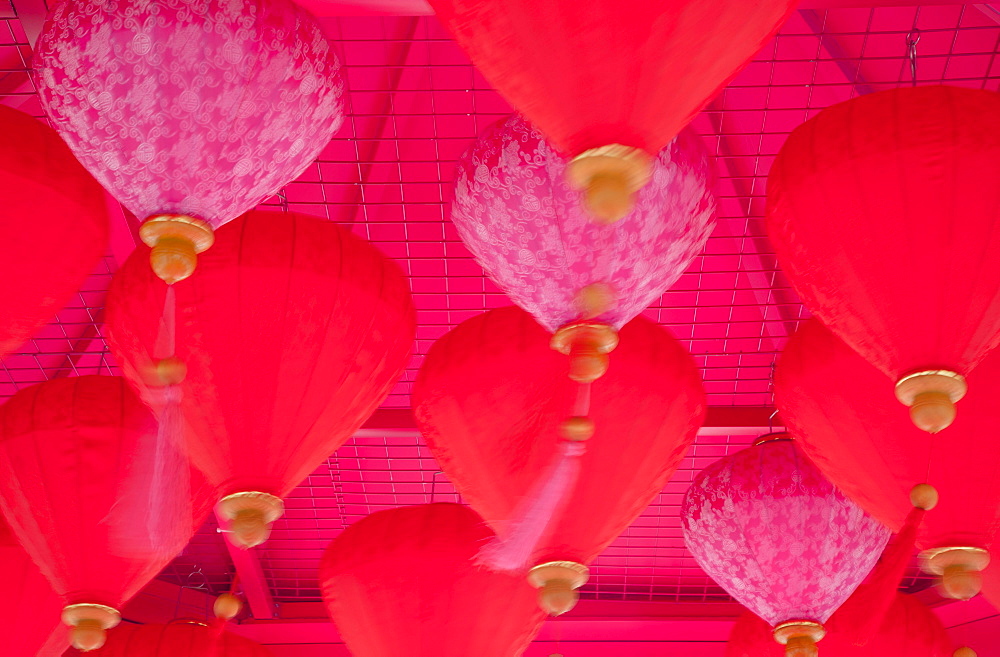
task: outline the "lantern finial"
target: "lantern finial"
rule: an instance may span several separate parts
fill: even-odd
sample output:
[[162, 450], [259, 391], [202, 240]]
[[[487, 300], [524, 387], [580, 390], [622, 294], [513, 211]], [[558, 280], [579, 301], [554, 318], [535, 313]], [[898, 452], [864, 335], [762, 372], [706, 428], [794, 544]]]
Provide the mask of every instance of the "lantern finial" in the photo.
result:
[[189, 215], [171, 214], [149, 216], [140, 227], [139, 234], [144, 243], [152, 248], [150, 255], [150, 264], [157, 276], [168, 284], [172, 284], [187, 278], [194, 272], [197, 261], [197, 254], [207, 250], [214, 242], [214, 235], [210, 225]]
[[937, 491], [931, 484], [924, 483], [914, 485], [910, 493], [910, 499], [912, 506], [927, 511], [932, 510], [938, 503], [939, 499], [939, 495]]
[[213, 607], [213, 613], [218, 618], [227, 621], [231, 620], [239, 614], [242, 608], [242, 603], [238, 597], [231, 593], [227, 592], [219, 595], [214, 602]]
[[794, 620], [778, 624], [773, 631], [774, 640], [785, 646], [785, 657], [817, 657], [818, 653], [817, 643], [825, 636], [826, 631], [822, 624], [807, 620]]
[[555, 332], [551, 341], [551, 348], [570, 357], [570, 367], [569, 378], [580, 383], [591, 383], [605, 374], [609, 364], [608, 354], [616, 348], [619, 342], [617, 331], [606, 323], [581, 321], [565, 325]]
[[971, 648], [967, 646], [963, 646], [956, 649], [953, 654], [953, 657], [977, 657], [977, 653]]
[[577, 603], [579, 596], [577, 590], [586, 583], [589, 578], [589, 569], [582, 564], [570, 561], [554, 561], [537, 565], [529, 571], [528, 580], [531, 585], [539, 589], [539, 604], [542, 609], [552, 616], [558, 616], [571, 610]]
[[106, 639], [106, 630], [116, 627], [120, 622], [121, 616], [119, 611], [107, 605], [82, 603], [65, 606], [63, 610], [62, 619], [65, 624], [71, 627], [70, 633], [71, 645], [82, 652], [87, 652], [101, 648], [104, 644]]
[[572, 160], [567, 169], [567, 176], [571, 186], [584, 191], [584, 205], [595, 221], [601, 224], [612, 224], [624, 218], [634, 207], [636, 193], [650, 181], [652, 169], [652, 157], [642, 150], [617, 144], [609, 145], [585, 151]]
[[966, 546], [947, 546], [923, 551], [920, 555], [921, 568], [928, 573], [940, 576], [939, 589], [943, 596], [954, 599], [967, 600], [978, 594], [982, 587], [982, 577], [981, 572], [990, 562], [989, 552], [982, 548]]
[[928, 370], [914, 373], [904, 377], [897, 382], [895, 390], [897, 399], [910, 408], [910, 416], [915, 426], [924, 431], [934, 434], [950, 426], [956, 417], [955, 403], [963, 398], [967, 390], [967, 385], [964, 377], [957, 373], [946, 370]]
[[256, 491], [245, 491], [226, 496], [216, 505], [216, 513], [226, 524], [225, 530], [229, 533], [230, 539], [236, 546], [247, 549], [264, 543], [269, 536], [272, 523], [282, 516], [284, 507], [281, 499], [267, 493]]

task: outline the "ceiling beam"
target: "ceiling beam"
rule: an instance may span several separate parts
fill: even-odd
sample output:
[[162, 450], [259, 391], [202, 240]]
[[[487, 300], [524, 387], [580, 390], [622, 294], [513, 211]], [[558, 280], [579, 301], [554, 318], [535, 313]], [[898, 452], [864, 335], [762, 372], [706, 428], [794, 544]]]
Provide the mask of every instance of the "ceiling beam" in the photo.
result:
[[[769, 428], [773, 421], [774, 408], [761, 406], [710, 406], [707, 410], [706, 419], [699, 433], [703, 435], [723, 435], [754, 434]], [[372, 437], [407, 436], [419, 435], [419, 430], [410, 408], [398, 408], [396, 409], [378, 409], [355, 435]]]
[[[421, 16], [434, 14], [428, 0], [298, 0], [298, 4], [304, 6], [318, 16], [327, 17], [340, 16], [391, 15]], [[957, 5], [966, 4], [961, 0], [929, 0], [922, 2], [915, 0], [803, 0], [799, 7], [806, 9], [826, 9], [907, 6], [922, 5]]]

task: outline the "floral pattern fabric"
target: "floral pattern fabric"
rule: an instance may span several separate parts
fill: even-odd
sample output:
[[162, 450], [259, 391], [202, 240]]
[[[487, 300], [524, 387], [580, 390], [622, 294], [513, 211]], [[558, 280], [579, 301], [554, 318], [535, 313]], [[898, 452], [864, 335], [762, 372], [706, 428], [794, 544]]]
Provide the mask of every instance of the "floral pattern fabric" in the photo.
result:
[[36, 71], [40, 97], [47, 114], [80, 161], [112, 194], [140, 219], [159, 213], [190, 214], [216, 227], [242, 214], [298, 176], [314, 160], [343, 121], [343, 84], [338, 60], [314, 18], [286, 0], [68, 0], [58, 5], [50, 15], [38, 44]]
[[614, 308], [598, 318], [620, 328], [654, 301], [676, 281], [705, 244], [715, 225], [715, 203], [711, 191], [710, 163], [695, 134], [683, 133], [654, 159], [652, 180], [638, 193], [634, 210], [620, 221], [605, 227], [590, 219], [582, 205], [582, 194], [566, 182], [567, 161], [541, 134], [516, 115], [490, 128], [460, 161], [451, 216], [463, 240], [490, 277], [513, 299], [551, 332], [580, 316], [576, 298], [583, 287], [600, 282], [611, 287], [617, 300]]
[[778, 440], [751, 447], [722, 459], [702, 471], [685, 496], [681, 514], [686, 545], [701, 566], [713, 579], [738, 601], [772, 625], [789, 620], [826, 621], [872, 570], [890, 535], [889, 530], [870, 517], [831, 484], [791, 440]]

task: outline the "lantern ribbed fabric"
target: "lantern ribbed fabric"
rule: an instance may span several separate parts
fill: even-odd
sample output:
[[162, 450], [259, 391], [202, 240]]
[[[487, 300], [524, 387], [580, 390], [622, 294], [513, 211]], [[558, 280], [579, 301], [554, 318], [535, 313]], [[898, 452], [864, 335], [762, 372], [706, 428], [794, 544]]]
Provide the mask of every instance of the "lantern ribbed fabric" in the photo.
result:
[[4, 519], [0, 516], [0, 603], [0, 616], [8, 623], [9, 630], [4, 638], [4, 653], [13, 656], [35, 656], [60, 624], [60, 613], [63, 606], [49, 583], [21, 546]]
[[287, 0], [206, 1], [180, 0], [71, 0], [58, 4], [49, 16], [40, 39], [34, 63], [40, 98], [53, 123], [87, 169], [140, 220], [160, 212], [192, 215], [216, 227], [242, 214], [298, 176], [314, 160], [344, 119], [339, 64], [316, 20]]
[[[566, 377], [566, 357], [549, 348], [549, 335], [525, 311], [509, 306], [467, 320], [435, 343], [425, 359], [414, 388], [413, 403], [417, 423], [439, 465], [465, 500], [503, 537], [523, 496], [548, 469], [561, 441], [559, 425], [572, 412], [577, 386]], [[581, 458], [578, 479], [532, 555], [530, 565], [559, 559], [588, 564], [647, 507], [675, 471], [702, 422], [705, 410], [704, 392], [693, 359], [665, 330], [639, 317], [621, 329], [621, 341], [606, 375], [591, 385], [590, 414], [597, 428]]]
[[[385, 398], [405, 367], [415, 330], [415, 318], [407, 283], [398, 268], [375, 248], [332, 222], [294, 213], [252, 212], [216, 232], [216, 244], [201, 257], [197, 275], [173, 285], [177, 303], [176, 355], [186, 366], [180, 408], [187, 426], [189, 454], [222, 496], [245, 491], [259, 491], [282, 498], [354, 433]], [[139, 247], [114, 278], [108, 302], [107, 323], [111, 348], [129, 380], [155, 398], [150, 379], [159, 331], [159, 313], [168, 290], [145, 265], [149, 250]]]
[[571, 0], [430, 0], [439, 18], [491, 83], [565, 154], [574, 156], [586, 150], [614, 143], [641, 149], [654, 156], [667, 145], [778, 29], [797, 5], [790, 0], [635, 0], [626, 5], [608, 0], [594, 0], [583, 5]]
[[1000, 496], [993, 462], [985, 457], [995, 449], [996, 399], [1000, 392], [1000, 355], [990, 355], [969, 377], [970, 387], [959, 414], [946, 436], [932, 436], [913, 427], [885, 382], [884, 376], [816, 320], [809, 320], [791, 337], [775, 371], [775, 392], [782, 419], [825, 475], [861, 506], [892, 529], [899, 529], [908, 511], [907, 497], [914, 484], [929, 483], [939, 491], [940, 502], [926, 517], [916, 543], [921, 550], [952, 545], [988, 548], [1000, 520]]
[[[850, 626], [840, 621], [840, 610], [836, 611], [825, 625], [827, 632], [820, 645], [820, 656], [825, 657], [866, 657], [875, 654], [885, 657], [952, 657], [953, 645], [945, 629], [933, 612], [913, 596], [896, 592], [893, 601], [874, 635], [860, 639]], [[726, 648], [726, 657], [782, 657], [785, 649], [773, 639], [771, 627], [752, 612], [746, 611], [740, 616], [731, 633]], [[840, 609], [859, 604], [852, 595]]]
[[191, 621], [178, 620], [165, 624], [148, 624], [140, 625], [125, 623], [110, 631], [105, 646], [98, 650], [84, 653], [71, 649], [66, 657], [85, 654], [92, 657], [272, 657], [272, 652], [264, 646], [230, 632]]
[[827, 108], [792, 132], [772, 166], [768, 180], [767, 221], [769, 234], [783, 269], [808, 308], [866, 359], [893, 379], [874, 384], [873, 392], [916, 370], [946, 369], [965, 375], [1000, 341], [1000, 184], [1000, 93], [962, 88], [928, 86], [896, 89], [866, 95]]
[[824, 623], [869, 574], [890, 534], [886, 528], [870, 517], [831, 484], [791, 440], [770, 440], [722, 458], [703, 470], [686, 493], [682, 508], [682, 522], [686, 545], [701, 567], [729, 594], [773, 626], [794, 619]]
[[577, 295], [589, 284], [606, 284], [615, 292], [616, 305], [595, 318], [619, 328], [638, 314], [672, 285], [703, 248], [715, 225], [715, 203], [711, 191], [712, 177], [707, 156], [697, 136], [687, 131], [667, 146], [654, 162], [652, 180], [638, 194], [634, 210], [621, 220], [611, 225], [595, 224], [580, 205], [580, 193], [565, 180], [567, 161], [535, 130], [516, 114], [488, 129], [460, 161], [451, 218], [466, 245], [493, 280], [517, 303], [551, 331], [581, 316]]
[[55, 314], [79, 288], [88, 274], [95, 269], [108, 243], [108, 222], [104, 191], [76, 160], [54, 130], [30, 116], [5, 106], [0, 107], [0, 195], [5, 200], [0, 207], [0, 240], [5, 254], [0, 261], [0, 280], [6, 281], [0, 288], [0, 358], [18, 348]]
[[163, 498], [187, 511], [187, 523], [170, 525], [175, 532], [172, 536], [157, 535], [168, 542], [154, 548], [132, 544], [133, 526], [143, 526], [147, 519], [125, 513], [121, 500], [130, 492], [129, 479], [138, 448], [148, 436], [156, 434], [156, 423], [151, 413], [120, 377], [82, 376], [54, 379], [21, 390], [0, 407], [0, 506], [18, 539], [66, 604], [97, 603], [118, 609], [161, 570], [182, 550], [209, 511], [204, 501], [193, 505], [190, 499]]
[[483, 543], [492, 538], [492, 532], [472, 510], [458, 504], [438, 503], [376, 512], [349, 527], [327, 547], [320, 565], [321, 591], [329, 613], [354, 657], [519, 657], [540, 629], [545, 615], [536, 607], [534, 590], [520, 577], [492, 572], [478, 567], [471, 561]]

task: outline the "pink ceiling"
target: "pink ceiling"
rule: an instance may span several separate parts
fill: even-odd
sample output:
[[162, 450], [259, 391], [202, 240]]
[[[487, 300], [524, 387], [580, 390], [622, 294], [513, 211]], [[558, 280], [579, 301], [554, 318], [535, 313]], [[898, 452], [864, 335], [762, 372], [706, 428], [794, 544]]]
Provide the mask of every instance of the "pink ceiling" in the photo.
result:
[[[813, 2], [798, 12], [756, 59], [693, 123], [717, 161], [720, 222], [704, 253], [646, 315], [668, 327], [692, 351], [700, 366], [713, 407], [748, 406], [768, 416], [771, 367], [787, 336], [806, 314], [779, 270], [762, 226], [765, 181], [770, 164], [790, 130], [826, 106], [874, 90], [910, 84], [913, 60], [918, 83], [950, 84], [997, 90], [1000, 85], [1000, 11], [987, 4], [843, 8], [844, 2]], [[431, 16], [328, 16], [322, 20], [344, 61], [349, 93], [349, 120], [313, 166], [266, 204], [328, 218], [346, 225], [394, 258], [408, 275], [420, 317], [410, 368], [383, 405], [385, 409], [407, 409], [414, 375], [432, 342], [464, 319], [508, 303], [465, 250], [447, 216], [454, 162], [483, 128], [510, 112]], [[257, 551], [265, 586], [279, 603], [318, 600], [315, 567], [323, 547], [348, 524], [375, 510], [405, 504], [457, 499], [413, 427], [404, 422], [368, 429], [335, 454], [292, 494], [269, 542]], [[679, 500], [695, 473], [718, 457], [746, 445], [764, 421], [749, 429], [720, 426], [701, 435], [674, 479], [642, 517], [598, 560], [584, 596], [592, 599], [706, 602], [729, 600], [684, 550], [678, 519]], [[111, 275], [134, 242], [134, 221], [115, 208], [116, 233], [106, 258], [65, 310], [19, 352], [0, 362], [0, 400], [29, 384], [58, 376], [116, 371], [101, 335], [102, 306]], [[40, 0], [33, 0], [18, 14], [8, 0], [0, 0], [0, 102], [42, 116], [28, 72], [31, 52], [28, 33], [36, 29]], [[163, 577], [182, 584], [199, 569], [213, 590], [228, 587], [235, 567], [221, 537], [210, 522]], [[342, 2], [323, 12], [344, 11]], [[907, 56], [915, 40], [915, 60]]]

